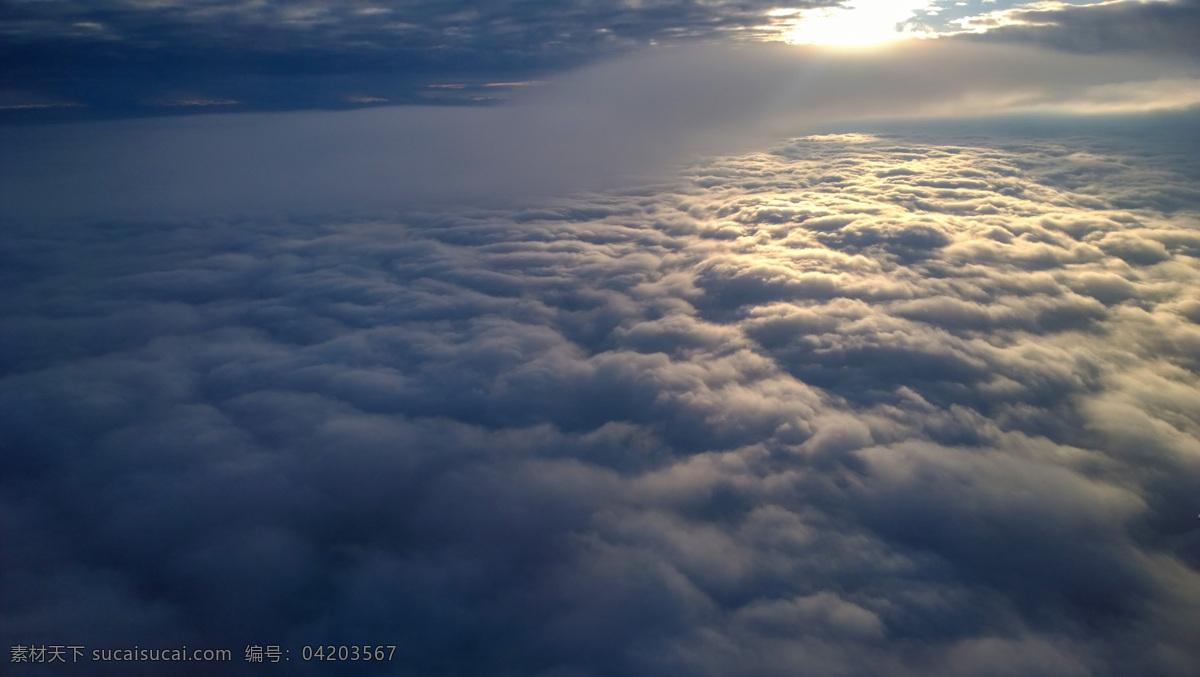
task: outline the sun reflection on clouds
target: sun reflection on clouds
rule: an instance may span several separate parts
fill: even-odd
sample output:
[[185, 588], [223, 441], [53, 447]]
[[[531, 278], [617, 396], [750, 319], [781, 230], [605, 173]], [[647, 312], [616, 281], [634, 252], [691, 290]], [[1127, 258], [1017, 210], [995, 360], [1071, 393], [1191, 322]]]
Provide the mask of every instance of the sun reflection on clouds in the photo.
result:
[[802, 137], [801, 140], [811, 142], [826, 142], [831, 143], [854, 144], [872, 143], [880, 140], [875, 134], [849, 133], [832, 133], [830, 134], [819, 134]]
[[781, 39], [787, 43], [845, 46], [871, 45], [915, 36], [906, 23], [918, 11], [928, 8], [932, 3], [928, 0], [854, 0], [844, 7], [803, 9], [791, 8], [774, 10], [768, 14], [782, 28]]

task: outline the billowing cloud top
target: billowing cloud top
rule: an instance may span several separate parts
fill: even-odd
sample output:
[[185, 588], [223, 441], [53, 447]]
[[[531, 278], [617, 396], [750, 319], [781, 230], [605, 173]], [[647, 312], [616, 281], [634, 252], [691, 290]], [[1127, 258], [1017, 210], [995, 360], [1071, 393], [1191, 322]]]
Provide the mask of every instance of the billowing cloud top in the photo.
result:
[[[1193, 154], [1163, 124], [1155, 136], [1015, 135], [828, 134], [694, 164], [670, 181], [505, 209], [439, 209], [369, 219], [122, 221], [23, 229], [6, 237], [0, 439], [3, 449], [0, 639], [6, 644], [233, 648], [233, 663], [199, 666], [200, 674], [259, 674], [242, 647], [268, 643], [290, 649], [294, 674], [328, 674], [298, 656], [306, 644], [396, 645], [393, 662], [339, 665], [348, 674], [699, 675], [1191, 675], [1199, 661], [1194, 624], [1200, 609], [1200, 408], [1200, 194]], [[158, 665], [88, 663], [89, 674], [165, 674]]]

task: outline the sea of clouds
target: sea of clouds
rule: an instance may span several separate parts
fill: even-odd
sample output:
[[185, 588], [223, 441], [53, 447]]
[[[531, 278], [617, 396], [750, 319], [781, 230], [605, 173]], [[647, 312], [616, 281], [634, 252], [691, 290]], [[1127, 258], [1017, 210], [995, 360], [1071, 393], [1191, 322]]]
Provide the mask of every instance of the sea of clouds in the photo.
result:
[[[234, 665], [186, 665], [175, 674], [263, 674], [240, 659], [247, 643], [290, 648], [290, 674], [327, 674], [330, 667], [297, 660], [303, 644], [397, 644], [391, 663], [338, 665], [340, 673], [413, 675], [1190, 675], [1200, 661], [1194, 625], [1200, 612], [1200, 190], [1195, 157], [1177, 135], [1157, 142], [1099, 134], [1026, 135], [1010, 130], [989, 135], [921, 131], [810, 135], [706, 158], [622, 187], [487, 205], [466, 200], [376, 213], [195, 216], [78, 210], [71, 194], [16, 205], [1, 245], [0, 525], [0, 638], [5, 643], [232, 648]], [[164, 674], [161, 664], [85, 665], [90, 674]]]

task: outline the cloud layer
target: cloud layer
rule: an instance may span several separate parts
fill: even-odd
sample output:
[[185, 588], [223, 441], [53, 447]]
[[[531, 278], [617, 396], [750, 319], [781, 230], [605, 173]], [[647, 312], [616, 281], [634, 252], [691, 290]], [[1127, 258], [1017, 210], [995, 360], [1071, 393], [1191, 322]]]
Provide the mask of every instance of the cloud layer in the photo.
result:
[[295, 671], [325, 674], [294, 659], [301, 644], [398, 644], [394, 664], [342, 667], [371, 674], [752, 675], [1189, 675], [1199, 662], [1193, 627], [1200, 608], [1200, 408], [1200, 201], [1194, 157], [1177, 146], [1008, 136], [933, 139], [916, 134], [804, 136], [762, 152], [714, 157], [660, 182], [507, 208], [412, 209], [387, 218], [112, 220], [16, 229], [5, 238], [0, 443], [6, 451], [0, 507], [7, 544], [0, 552], [0, 637], [6, 643], [158, 644], [291, 646]]

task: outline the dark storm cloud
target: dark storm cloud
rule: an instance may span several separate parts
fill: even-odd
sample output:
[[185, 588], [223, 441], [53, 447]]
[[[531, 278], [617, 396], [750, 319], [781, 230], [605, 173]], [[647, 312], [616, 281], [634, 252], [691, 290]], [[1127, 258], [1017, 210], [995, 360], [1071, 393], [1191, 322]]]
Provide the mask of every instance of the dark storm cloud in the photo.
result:
[[[120, 0], [97, 2], [9, 0], [0, 5], [2, 89], [10, 90], [0, 105], [11, 107], [75, 103], [106, 111], [164, 110], [160, 106], [225, 102], [247, 108], [345, 107], [375, 100], [408, 101], [489, 98], [504, 94], [502, 89], [484, 89], [478, 85], [551, 73], [647, 45], [718, 39], [749, 40], [769, 33], [767, 12], [782, 3], [767, 1], [698, 2], [691, 0], [529, 2], [520, 0], [485, 2], [453, 0], [323, 2], [314, 0], [183, 2], [170, 1], [149, 3]], [[782, 5], [807, 7], [838, 4], [833, 0], [806, 0]], [[471, 84], [465, 91], [428, 88], [437, 84]]]
[[[1168, 0], [1144, 2], [1110, 2], [1087, 6], [1033, 3], [1031, 7], [1013, 9], [1000, 13], [1004, 21], [971, 39], [1039, 44], [1075, 52], [1094, 53], [1138, 53], [1183, 54], [1194, 58], [1200, 55], [1200, 45], [1195, 37], [1200, 31], [1200, 3], [1196, 0]], [[989, 26], [987, 21], [981, 27]]]
[[[234, 648], [234, 666], [198, 666], [196, 674], [261, 673], [239, 656], [246, 643], [290, 646], [294, 672], [326, 674], [295, 656], [302, 644], [397, 644], [393, 663], [336, 666], [345, 673], [448, 675], [1191, 674], [1200, 657], [1192, 640], [1200, 598], [1200, 549], [1195, 520], [1200, 442], [1198, 200], [1194, 162], [1166, 126], [1158, 143], [1069, 139], [834, 135], [797, 139], [764, 152], [716, 157], [652, 185], [492, 209], [460, 207], [371, 218], [110, 219], [15, 227], [5, 235], [0, 443], [6, 451], [0, 502], [6, 542], [0, 553], [0, 636], [5, 644], [178, 645]], [[88, 665], [92, 672], [163, 674], [157, 665]]]

